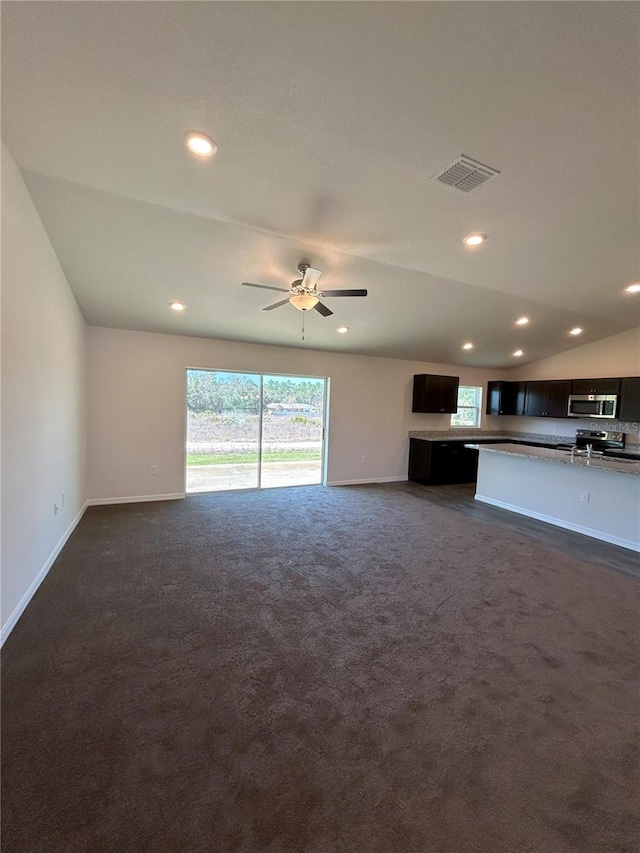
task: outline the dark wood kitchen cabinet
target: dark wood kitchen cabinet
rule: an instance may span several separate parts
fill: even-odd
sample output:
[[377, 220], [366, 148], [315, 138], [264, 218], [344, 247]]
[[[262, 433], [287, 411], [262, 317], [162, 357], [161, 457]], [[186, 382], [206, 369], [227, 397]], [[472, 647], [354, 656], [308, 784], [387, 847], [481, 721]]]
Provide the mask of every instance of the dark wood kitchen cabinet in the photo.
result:
[[410, 438], [408, 480], [427, 485], [436, 485], [475, 482], [477, 474], [478, 452], [464, 447], [464, 441], [435, 441]]
[[524, 415], [538, 417], [567, 417], [568, 403], [568, 398], [571, 391], [571, 380], [551, 380], [547, 381], [535, 381], [526, 383], [526, 389]]
[[628, 377], [620, 379], [620, 392], [619, 419], [623, 421], [640, 421], [640, 377]]
[[427, 374], [414, 375], [413, 382], [413, 395], [412, 412], [425, 413], [455, 413], [457, 409], [457, 402], [459, 382], [459, 377]]
[[525, 394], [526, 382], [496, 381], [492, 381], [488, 383], [487, 391], [486, 414], [491, 415], [523, 415], [525, 406]]
[[571, 394], [582, 394], [587, 395], [591, 394], [602, 395], [617, 395], [620, 391], [620, 384], [621, 380], [618, 378], [601, 378], [599, 379], [573, 379], [571, 385]]

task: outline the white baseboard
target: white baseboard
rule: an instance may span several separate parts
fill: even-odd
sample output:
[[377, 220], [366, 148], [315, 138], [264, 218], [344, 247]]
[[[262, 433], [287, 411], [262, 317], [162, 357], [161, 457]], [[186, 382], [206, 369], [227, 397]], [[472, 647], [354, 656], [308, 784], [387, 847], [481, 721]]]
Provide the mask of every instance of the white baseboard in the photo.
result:
[[638, 552], [640, 552], [640, 543], [618, 537], [608, 533], [592, 529], [563, 520], [488, 497], [476, 494], [475, 499], [481, 502], [529, 517], [603, 541]]
[[327, 481], [327, 486], [357, 485], [362, 484], [371, 484], [397, 482], [406, 482], [408, 478], [405, 476], [399, 477], [395, 476], [393, 477], [375, 478], [339, 481]]
[[91, 499], [87, 501], [87, 506], [97, 506], [117, 504], [122, 504], [146, 502], [157, 501], [180, 500], [185, 498], [185, 492], [180, 493], [157, 495], [133, 496], [128, 497], [104, 498]]
[[71, 534], [81, 519], [89, 503], [85, 502], [77, 514], [63, 534], [44, 564], [36, 576], [1, 630], [0, 635], [0, 646], [2, 646], [14, 627], [40, 585], [48, 573], [55, 560], [66, 543]]

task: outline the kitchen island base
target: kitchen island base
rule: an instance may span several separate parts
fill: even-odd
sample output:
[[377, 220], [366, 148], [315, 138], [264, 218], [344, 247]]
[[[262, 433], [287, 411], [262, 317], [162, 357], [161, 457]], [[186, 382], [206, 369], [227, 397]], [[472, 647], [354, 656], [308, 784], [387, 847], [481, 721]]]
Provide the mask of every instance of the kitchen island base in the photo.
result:
[[[640, 552], [640, 476], [594, 467], [582, 460], [577, 464], [567, 464], [568, 459], [557, 451], [543, 451], [548, 458], [536, 458], [522, 452], [530, 448], [516, 448], [510, 453], [506, 447], [479, 447], [478, 477], [475, 498], [479, 501], [561, 527], [629, 549]], [[630, 467], [640, 463], [631, 463]]]

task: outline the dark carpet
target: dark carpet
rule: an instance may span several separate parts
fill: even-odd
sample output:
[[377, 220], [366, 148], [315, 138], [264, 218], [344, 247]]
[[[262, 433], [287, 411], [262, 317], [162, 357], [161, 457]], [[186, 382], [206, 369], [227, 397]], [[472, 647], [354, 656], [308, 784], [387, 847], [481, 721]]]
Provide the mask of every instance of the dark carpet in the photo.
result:
[[180, 502], [90, 508], [5, 645], [3, 667], [3, 852], [8, 853], [241, 853], [294, 851], [356, 853], [638, 853], [640, 836], [639, 632], [640, 583], [525, 536], [431, 503], [401, 485], [295, 489], [192, 497]]

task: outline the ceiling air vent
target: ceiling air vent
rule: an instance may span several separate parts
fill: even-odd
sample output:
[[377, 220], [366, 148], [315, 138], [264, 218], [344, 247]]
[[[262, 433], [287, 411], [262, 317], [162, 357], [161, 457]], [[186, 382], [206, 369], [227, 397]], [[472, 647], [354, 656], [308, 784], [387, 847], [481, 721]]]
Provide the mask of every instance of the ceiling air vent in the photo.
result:
[[455, 161], [448, 165], [445, 169], [434, 175], [432, 179], [445, 184], [466, 193], [472, 192], [500, 173], [499, 171], [472, 159], [464, 155], [460, 155]]

